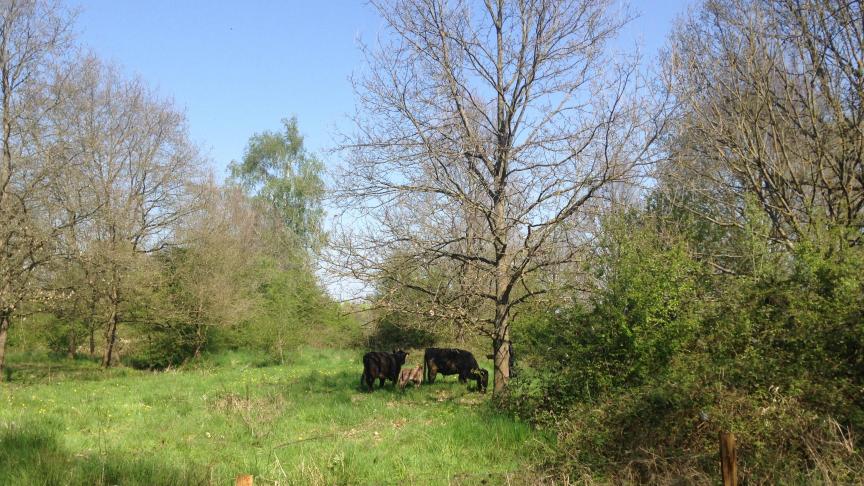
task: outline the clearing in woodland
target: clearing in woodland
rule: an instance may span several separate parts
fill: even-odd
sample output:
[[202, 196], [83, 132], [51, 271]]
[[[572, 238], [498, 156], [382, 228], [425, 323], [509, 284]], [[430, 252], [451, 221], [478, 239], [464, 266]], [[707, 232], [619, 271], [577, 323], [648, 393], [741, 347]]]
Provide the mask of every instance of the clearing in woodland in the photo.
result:
[[[402, 393], [388, 385], [369, 394], [358, 390], [361, 352], [305, 349], [294, 354], [289, 362], [278, 364], [247, 354], [226, 354], [210, 357], [187, 369], [155, 373], [118, 369], [103, 371], [92, 361], [13, 356], [10, 365], [13, 380], [0, 388], [0, 476], [5, 484], [231, 484], [238, 474], [254, 474], [256, 484], [472, 484], [531, 481], [527, 466], [538, 460], [552, 443], [526, 424], [496, 413], [490, 404], [491, 394], [478, 394], [457, 383], [454, 376]], [[411, 355], [407, 364], [414, 364], [420, 355]]]

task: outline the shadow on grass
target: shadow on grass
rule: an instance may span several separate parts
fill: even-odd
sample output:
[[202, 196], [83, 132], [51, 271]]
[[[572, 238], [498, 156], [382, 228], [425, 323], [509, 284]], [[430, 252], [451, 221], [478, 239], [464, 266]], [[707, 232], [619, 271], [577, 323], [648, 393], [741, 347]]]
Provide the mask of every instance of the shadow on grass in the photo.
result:
[[[361, 381], [362, 369], [358, 370], [322, 371], [312, 371], [300, 377], [297, 382], [297, 386], [304, 392], [322, 394], [344, 394], [346, 400], [350, 399], [348, 395], [362, 391], [366, 391], [365, 388], [361, 388]], [[384, 390], [391, 390], [389, 383]], [[376, 380], [376, 391], [378, 391]]]
[[4, 369], [5, 379], [11, 382], [26, 384], [47, 383], [69, 380], [84, 381], [96, 381], [119, 376], [126, 376], [130, 371], [122, 367], [103, 369], [98, 358], [80, 357], [72, 359], [50, 355], [34, 355], [25, 357], [11, 357], [8, 364]]
[[87, 454], [74, 454], [64, 449], [50, 426], [40, 423], [30, 423], [25, 425], [13, 425], [0, 431], [0, 476], [5, 484], [73, 484], [106, 485], [112, 484], [141, 485], [211, 484], [210, 472], [205, 468], [195, 465], [180, 468], [165, 465], [151, 459], [129, 457], [106, 451]]

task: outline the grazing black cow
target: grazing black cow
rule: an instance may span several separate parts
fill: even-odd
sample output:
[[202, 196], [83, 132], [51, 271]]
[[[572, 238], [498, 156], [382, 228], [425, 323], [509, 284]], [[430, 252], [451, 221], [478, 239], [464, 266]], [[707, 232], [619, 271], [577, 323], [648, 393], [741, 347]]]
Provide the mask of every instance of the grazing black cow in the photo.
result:
[[488, 372], [484, 369], [480, 368], [475, 358], [469, 351], [452, 348], [427, 348], [424, 355], [425, 373], [425, 378], [428, 383], [434, 383], [437, 372], [446, 375], [458, 374], [460, 383], [465, 383], [469, 378], [475, 380], [479, 391], [485, 392], [488, 384]]
[[404, 363], [408, 353], [400, 350], [391, 353], [381, 352], [369, 352], [365, 354], [363, 358], [364, 370], [361, 379], [361, 387], [365, 384], [369, 391], [373, 391], [374, 381], [380, 379], [380, 387], [383, 387], [387, 379], [392, 380], [395, 386], [399, 377], [401, 368]]

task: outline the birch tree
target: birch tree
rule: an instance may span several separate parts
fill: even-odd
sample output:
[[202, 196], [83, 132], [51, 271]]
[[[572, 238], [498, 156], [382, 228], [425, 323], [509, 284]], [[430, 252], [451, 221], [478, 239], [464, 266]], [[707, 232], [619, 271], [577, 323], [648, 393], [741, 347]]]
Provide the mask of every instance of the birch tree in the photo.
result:
[[[372, 1], [388, 27], [388, 35], [376, 46], [364, 48], [368, 68], [354, 80], [358, 104], [354, 132], [347, 135], [342, 148], [347, 162], [335, 185], [337, 202], [342, 203], [341, 233], [334, 265], [347, 276], [367, 282], [391, 282], [426, 297], [426, 314], [454, 322], [476, 321], [478, 331], [491, 337], [495, 371], [495, 393], [501, 392], [509, 379], [510, 326], [515, 308], [561, 285], [544, 277], [546, 270], [577, 261], [589, 234], [583, 230], [616, 186], [633, 183], [653, 157], [652, 146], [663, 123], [637, 95], [642, 87], [634, 60], [612, 55], [608, 44], [630, 17], [607, 0], [412, 0], [390, 1]], [[446, 276], [425, 278], [439, 271]]]
[[271, 235], [277, 238], [276, 244], [292, 258], [304, 257], [303, 252], [311, 256], [319, 251], [325, 239], [321, 226], [323, 211], [321, 204], [324, 188], [321, 178], [323, 164], [314, 154], [307, 152], [296, 118], [282, 119], [284, 132], [263, 131], [250, 137], [242, 161], [230, 163], [231, 180], [239, 184], [261, 207], [261, 212], [270, 216]]

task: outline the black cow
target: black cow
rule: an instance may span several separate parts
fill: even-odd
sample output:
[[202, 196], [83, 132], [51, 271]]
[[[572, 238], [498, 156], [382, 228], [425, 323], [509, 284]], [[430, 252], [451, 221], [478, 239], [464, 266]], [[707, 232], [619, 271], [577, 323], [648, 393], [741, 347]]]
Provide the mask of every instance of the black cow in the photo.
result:
[[391, 353], [381, 352], [369, 352], [364, 355], [363, 359], [364, 369], [361, 379], [361, 387], [365, 384], [369, 391], [373, 391], [374, 381], [380, 379], [380, 387], [383, 387], [387, 379], [393, 381], [394, 385], [397, 383], [402, 365], [404, 364], [408, 353], [400, 350]]
[[469, 378], [475, 380], [479, 391], [485, 392], [488, 384], [488, 372], [480, 367], [470, 351], [452, 348], [427, 348], [424, 355], [425, 377], [428, 384], [433, 384], [437, 373], [445, 375], [458, 374], [460, 383], [465, 383]]

